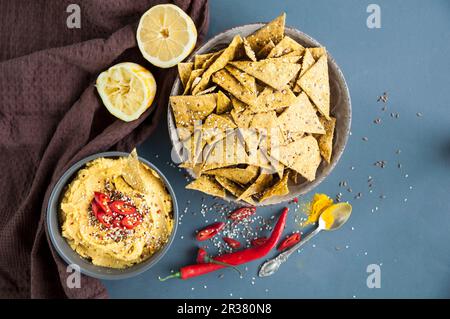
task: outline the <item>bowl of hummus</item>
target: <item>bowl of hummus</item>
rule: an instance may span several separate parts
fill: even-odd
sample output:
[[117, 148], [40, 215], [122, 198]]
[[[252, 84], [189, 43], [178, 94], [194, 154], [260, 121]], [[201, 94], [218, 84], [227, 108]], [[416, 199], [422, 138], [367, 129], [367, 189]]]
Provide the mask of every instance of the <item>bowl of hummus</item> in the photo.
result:
[[83, 274], [102, 279], [123, 279], [142, 273], [159, 261], [169, 248], [176, 232], [178, 209], [175, 194], [167, 179], [153, 164], [140, 157], [134, 151], [130, 154], [121, 152], [106, 152], [93, 155], [74, 164], [60, 179], [55, 186], [49, 200], [47, 212], [47, 223], [49, 235], [53, 245], [62, 258], [70, 265], [77, 265]]

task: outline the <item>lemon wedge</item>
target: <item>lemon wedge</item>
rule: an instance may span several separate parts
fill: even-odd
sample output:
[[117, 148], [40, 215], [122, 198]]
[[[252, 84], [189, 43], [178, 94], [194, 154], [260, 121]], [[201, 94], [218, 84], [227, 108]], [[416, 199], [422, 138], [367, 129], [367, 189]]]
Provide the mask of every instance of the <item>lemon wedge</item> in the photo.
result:
[[163, 68], [169, 68], [179, 63], [189, 55], [195, 46], [197, 39], [197, 30], [192, 20], [182, 9], [175, 5], [171, 4], [162, 4], [153, 7], [143, 14], [140, 20], [137, 31], [137, 40], [139, 48], [144, 58], [154, 65]]
[[151, 72], [136, 63], [124, 62], [113, 66], [99, 75], [96, 82], [96, 86], [99, 94], [105, 106], [111, 114], [124, 121], [129, 122], [138, 119], [151, 105], [154, 99], [156, 91], [156, 82]]

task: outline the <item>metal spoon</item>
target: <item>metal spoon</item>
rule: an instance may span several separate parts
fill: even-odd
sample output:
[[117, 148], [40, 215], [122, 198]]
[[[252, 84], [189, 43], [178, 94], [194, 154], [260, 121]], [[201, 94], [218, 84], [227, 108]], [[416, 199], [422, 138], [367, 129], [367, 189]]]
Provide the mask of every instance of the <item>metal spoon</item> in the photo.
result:
[[[269, 276], [275, 273], [283, 262], [287, 261], [288, 257], [321, 231], [324, 230], [335, 230], [341, 227], [349, 218], [351, 214], [352, 208], [351, 204], [345, 203], [339, 203], [331, 206], [324, 210], [320, 216], [317, 228], [307, 236], [300, 242], [287, 250], [281, 253], [274, 258], [267, 261], [261, 266], [259, 273], [259, 277], [264, 277]], [[331, 225], [327, 225], [327, 221], [332, 221]]]

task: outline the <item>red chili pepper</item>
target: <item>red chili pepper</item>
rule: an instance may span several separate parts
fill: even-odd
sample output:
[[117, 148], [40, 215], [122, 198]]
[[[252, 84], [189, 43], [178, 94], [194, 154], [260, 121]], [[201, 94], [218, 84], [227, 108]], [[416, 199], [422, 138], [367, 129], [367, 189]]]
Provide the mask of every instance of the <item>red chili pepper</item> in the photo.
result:
[[242, 207], [238, 209], [229, 214], [228, 218], [235, 221], [239, 221], [247, 218], [254, 214], [256, 211], [256, 207]]
[[115, 227], [119, 228], [123, 228], [122, 224], [121, 223], [121, 218], [119, 217], [115, 217], [112, 221], [112, 226]]
[[267, 237], [261, 237], [259, 238], [254, 239], [251, 241], [251, 245], [255, 247], [260, 246], [266, 242], [267, 241]]
[[112, 211], [121, 215], [130, 215], [136, 213], [136, 208], [133, 206], [123, 201], [118, 200], [110, 203], [108, 205]]
[[240, 248], [241, 244], [240, 242], [232, 238], [228, 237], [223, 237], [224, 242], [227, 243], [228, 246], [234, 249], [236, 249]]
[[110, 228], [112, 226], [108, 219], [110, 218], [104, 213], [103, 212], [99, 212], [97, 215], [97, 219], [101, 224], [107, 228]]
[[[275, 247], [283, 232], [287, 218], [288, 208], [284, 208], [270, 236], [265, 243], [260, 246], [248, 248], [231, 253], [226, 254], [213, 258], [213, 260], [235, 266], [249, 262], [263, 257], [268, 254], [271, 249]], [[171, 278], [176, 278], [187, 279], [209, 273], [225, 267], [214, 263], [206, 263], [202, 264], [198, 264], [190, 265], [180, 268], [180, 271], [174, 274], [164, 278], [160, 278], [160, 281], [164, 281]]]
[[300, 242], [301, 238], [301, 237], [300, 233], [294, 233], [285, 239], [281, 242], [277, 249], [280, 251], [286, 250], [299, 242]]
[[139, 225], [142, 221], [142, 219], [138, 216], [126, 216], [122, 218], [121, 224], [122, 226], [128, 229], [132, 229]]
[[99, 213], [103, 213], [104, 215], [104, 212], [99, 206], [96, 202], [97, 201], [92, 201], [91, 204], [92, 211], [95, 217], [97, 218], [97, 216]]
[[100, 206], [98, 204], [96, 201], [92, 201], [91, 204], [92, 211], [97, 220], [101, 223], [104, 227], [109, 228], [111, 227], [111, 223], [109, 222], [108, 218], [105, 219], [106, 215], [107, 216]]
[[225, 222], [219, 222], [212, 224], [204, 228], [197, 233], [196, 238], [199, 241], [204, 241], [209, 239], [213, 237], [219, 233], [225, 226]]
[[199, 247], [197, 254], [196, 263], [200, 264], [205, 263], [206, 263], [206, 259], [208, 256], [207, 252], [204, 249], [200, 248]]
[[299, 201], [297, 197], [296, 196], [293, 200], [294, 203], [298, 203]]
[[100, 207], [106, 214], [111, 216], [113, 214], [108, 204], [111, 201], [109, 196], [103, 193], [99, 192], [94, 192], [94, 198], [96, 202]]
[[240, 270], [238, 268], [226, 263], [221, 262], [217, 261], [210, 257], [204, 249], [200, 248], [199, 249], [197, 253], [197, 257], [196, 260], [197, 264], [213, 263], [216, 264], [226, 267], [230, 267], [237, 271], [242, 277], [242, 274]]

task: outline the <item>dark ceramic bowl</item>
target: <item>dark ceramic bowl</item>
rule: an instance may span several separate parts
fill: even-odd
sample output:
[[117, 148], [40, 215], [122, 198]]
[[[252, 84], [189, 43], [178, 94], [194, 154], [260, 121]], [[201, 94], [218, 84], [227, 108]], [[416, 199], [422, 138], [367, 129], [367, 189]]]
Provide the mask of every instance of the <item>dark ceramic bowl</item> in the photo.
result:
[[[282, 196], [277, 196], [256, 205], [261, 206], [275, 204], [291, 200], [295, 197], [308, 193], [320, 184], [331, 172], [338, 162], [344, 150], [349, 135], [351, 122], [351, 101], [349, 91], [343, 74], [339, 67], [329, 52], [327, 52], [330, 84], [331, 104], [330, 114], [336, 118], [336, 123], [335, 134], [333, 144], [333, 152], [330, 165], [323, 160], [317, 171], [315, 180], [311, 182], [307, 181], [297, 185], [289, 181], [289, 194]], [[238, 34], [244, 37], [252, 33], [264, 25], [260, 23], [236, 27], [219, 34], [208, 41], [191, 55], [190, 60], [197, 54], [204, 54], [210, 52], [215, 52], [229, 45], [234, 36]], [[174, 160], [181, 161], [181, 152], [182, 148], [176, 128], [175, 122], [172, 109], [169, 102], [168, 111], [168, 125], [170, 137], [173, 145], [173, 151]], [[285, 34], [306, 47], [315, 47], [322, 46], [320, 43], [308, 35], [296, 29], [285, 27]], [[177, 78], [171, 90], [171, 95], [180, 95], [183, 91], [181, 81]], [[226, 200], [235, 201], [234, 197], [227, 195]], [[191, 176], [195, 176], [192, 170], [186, 169]]]
[[168, 241], [163, 248], [146, 260], [140, 263], [125, 269], [119, 269], [96, 266], [73, 250], [62, 235], [59, 217], [59, 206], [66, 187], [71, 181], [79, 170], [84, 167], [86, 163], [101, 157], [111, 158], [124, 157], [128, 156], [128, 153], [120, 152], [106, 152], [92, 155], [78, 162], [68, 169], [59, 180], [55, 186], [50, 196], [47, 211], [47, 222], [48, 232], [52, 243], [56, 250], [65, 262], [78, 265], [82, 273], [89, 276], [101, 279], [108, 279], [110, 280], [127, 278], [135, 276], [147, 270], [157, 263], [162, 258], [169, 248], [175, 236], [178, 223], [178, 206], [175, 194], [168, 180], [156, 166], [139, 156], [140, 161], [158, 173], [171, 197], [173, 204], [173, 210], [174, 226]]

